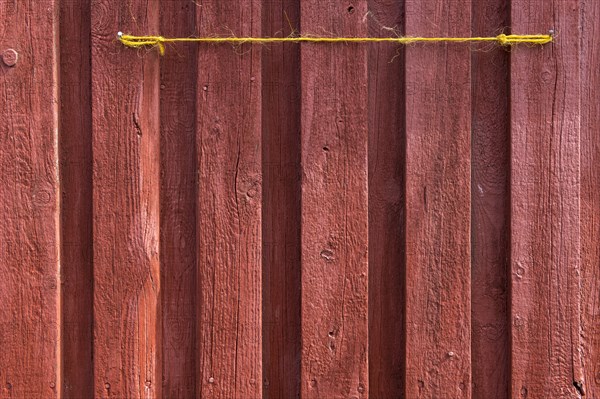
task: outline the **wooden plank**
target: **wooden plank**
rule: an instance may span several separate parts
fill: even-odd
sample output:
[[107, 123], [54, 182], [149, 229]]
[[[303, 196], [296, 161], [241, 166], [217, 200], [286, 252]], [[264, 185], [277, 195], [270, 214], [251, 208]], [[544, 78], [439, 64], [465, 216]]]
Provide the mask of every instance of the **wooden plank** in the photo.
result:
[[[300, 302], [301, 298], [300, 231], [300, 111], [300, 78], [299, 74], [300, 46], [294, 43], [269, 46], [262, 53], [262, 106], [265, 111], [262, 116], [263, 130], [263, 295], [263, 358], [264, 388], [263, 399], [274, 398], [298, 398], [300, 394], [300, 365], [301, 337]], [[299, 27], [299, 2], [295, 0], [263, 1], [263, 37], [287, 36]]]
[[556, 43], [541, 48], [522, 46], [511, 51], [511, 226], [512, 358], [512, 397], [526, 398], [557, 397], [580, 397], [582, 378], [580, 351], [580, 269], [580, 125], [579, 52], [579, 0], [555, 0], [542, 2], [535, 0], [513, 0], [511, 4], [512, 28], [514, 32], [547, 32], [550, 27], [560, 33]]
[[[372, 44], [368, 46], [369, 91], [369, 260], [369, 394], [375, 398], [398, 398], [404, 396], [404, 359], [405, 355], [404, 328], [404, 283], [405, 251], [404, 206], [405, 142], [404, 113], [405, 85], [404, 76], [405, 48], [392, 44]], [[391, 37], [404, 34], [404, 1], [370, 0], [367, 20], [369, 24], [369, 35], [375, 37]]]
[[[497, 46], [486, 45], [474, 48], [471, 54], [472, 88], [472, 184], [471, 196], [472, 206], [472, 269], [471, 273], [472, 331], [472, 395], [476, 398], [499, 398], [508, 396], [510, 380], [509, 311], [509, 299], [510, 203], [509, 171], [510, 167], [509, 90], [509, 52]], [[489, 36], [499, 34], [509, 23], [510, 14], [506, 0], [489, 0], [472, 2], [472, 36]]]
[[[195, 148], [196, 134], [196, 107], [197, 45], [192, 43], [169, 48], [161, 61], [160, 112], [161, 133], [160, 138], [161, 160], [160, 211], [162, 314], [162, 334], [163, 394], [165, 398], [196, 397], [197, 362], [196, 315], [197, 307], [196, 236], [197, 160]], [[161, 4], [161, 34], [170, 37], [185, 37], [194, 34], [196, 5], [192, 2], [167, 1]]]
[[92, 359], [93, 345], [92, 331], [93, 315], [92, 222], [92, 141], [91, 116], [91, 71], [90, 4], [89, 0], [60, 2], [60, 95], [61, 101], [60, 136], [61, 243], [62, 309], [62, 360], [63, 364], [62, 391], [65, 398], [93, 398], [93, 363]]
[[116, 39], [116, 32], [151, 33], [158, 31], [158, 1], [128, 2], [113, 0], [93, 0], [91, 4], [92, 38], [93, 201], [94, 277], [94, 391], [96, 397], [160, 397], [162, 378], [160, 370], [160, 314], [159, 229], [159, 56], [157, 51], [134, 50], [120, 45]]
[[581, 319], [584, 374], [584, 386], [586, 397], [600, 397], [600, 308], [597, 301], [600, 296], [600, 171], [600, 142], [597, 137], [600, 126], [600, 77], [600, 47], [598, 37], [600, 33], [600, 2], [593, 0], [582, 0], [581, 5], [581, 36], [587, 39], [581, 41], [581, 143], [580, 147], [581, 155], [581, 271]]
[[[406, 291], [406, 398], [446, 397], [471, 398], [470, 305], [470, 139], [471, 131], [470, 48], [463, 44], [435, 44], [409, 47], [406, 52]], [[470, 15], [470, 1], [460, 3], [426, 0], [406, 3], [406, 34], [418, 36], [469, 36], [471, 24]]]
[[[302, 398], [329, 398], [368, 397], [368, 238], [367, 153], [368, 131], [367, 46], [330, 44], [325, 45], [305, 44], [301, 49], [302, 119], [301, 123], [302, 167], [302, 346], [301, 387]], [[351, 36], [366, 36], [368, 23], [362, 20], [367, 11], [367, 2], [362, 0], [351, 3], [308, 0], [301, 3], [302, 30], [304, 34]]]
[[[199, 176], [198, 213], [197, 217], [199, 299], [198, 333], [199, 337], [199, 387], [197, 393], [200, 397], [257, 398], [262, 396], [261, 262], [262, 258], [261, 221], [262, 182], [261, 159], [261, 46], [245, 46], [234, 48], [228, 45], [214, 46], [204, 45], [199, 48], [197, 144]], [[261, 6], [258, 2], [247, 3], [231, 1], [210, 0], [197, 7], [197, 24], [200, 35], [260, 36]]]
[[0, 3], [0, 88], [2, 103], [0, 110], [0, 233], [0, 274], [4, 280], [0, 287], [0, 376], [2, 397], [39, 397], [52, 398], [60, 396], [60, 349], [59, 244], [58, 139], [58, 4], [54, 1], [39, 2], [34, 0]]

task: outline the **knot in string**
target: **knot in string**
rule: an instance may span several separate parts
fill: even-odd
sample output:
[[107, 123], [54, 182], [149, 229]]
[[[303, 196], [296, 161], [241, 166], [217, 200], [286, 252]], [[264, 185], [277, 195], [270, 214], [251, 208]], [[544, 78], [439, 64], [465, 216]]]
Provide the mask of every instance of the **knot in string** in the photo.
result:
[[160, 55], [164, 55], [165, 51], [165, 47], [164, 44], [166, 40], [163, 36], [136, 36], [123, 34], [122, 32], [118, 32], [118, 37], [121, 43], [129, 47], [136, 48], [147, 46], [158, 47]]
[[517, 44], [521, 43], [538, 44], [545, 44], [553, 41], [552, 35], [511, 35], [501, 34], [496, 37], [499, 44], [503, 46], [508, 46]]

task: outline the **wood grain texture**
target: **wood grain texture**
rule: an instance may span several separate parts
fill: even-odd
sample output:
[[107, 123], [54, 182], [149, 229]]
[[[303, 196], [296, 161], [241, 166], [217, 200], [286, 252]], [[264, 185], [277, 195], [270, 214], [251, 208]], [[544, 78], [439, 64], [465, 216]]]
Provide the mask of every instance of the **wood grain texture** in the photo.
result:
[[[60, 362], [60, 306], [59, 255], [58, 122], [59, 89], [58, 84], [58, 4], [54, 1], [39, 2], [34, 0], [0, 2], [0, 96], [2, 105], [0, 110], [0, 274], [2, 281], [0, 292], [0, 396], [8, 398], [38, 397], [51, 398], [59, 397], [61, 385]], [[12, 68], [5, 63], [11, 64], [7, 49], [15, 50], [19, 58]]]
[[[487, 45], [474, 48], [471, 54], [472, 90], [472, 175], [471, 183], [472, 219], [471, 313], [472, 321], [472, 381], [473, 397], [483, 399], [504, 398], [509, 395], [510, 368], [509, 325], [509, 310], [510, 196], [509, 178], [510, 162], [509, 95], [509, 53], [506, 49]], [[509, 23], [509, 3], [505, 0], [487, 0], [472, 2], [472, 36], [492, 36], [500, 33]]]
[[[293, 43], [265, 47], [262, 52], [262, 101], [263, 161], [263, 222], [262, 226], [263, 248], [263, 335], [264, 399], [275, 398], [298, 398], [300, 394], [300, 377], [301, 329], [300, 310], [301, 291], [300, 238], [300, 136], [300, 46]], [[295, 0], [263, 1], [262, 34], [267, 37], [288, 36], [292, 29], [299, 29], [299, 1]]]
[[160, 398], [162, 385], [160, 336], [159, 189], [159, 55], [154, 51], [136, 51], [116, 44], [116, 32], [156, 32], [159, 26], [158, 1], [93, 0], [91, 4], [92, 36], [92, 87], [94, 252], [94, 391], [96, 397]]
[[[368, 111], [367, 48], [362, 45], [319, 45], [309, 44], [301, 47], [302, 106], [301, 136], [302, 155], [302, 341], [301, 392], [303, 398], [329, 398], [368, 397], [368, 216], [367, 178]], [[304, 33], [349, 36], [366, 36], [368, 25], [363, 18], [367, 10], [366, 1], [344, 2], [324, 2], [316, 0], [308, 0], [301, 3], [302, 29]]]
[[577, 398], [581, 396], [582, 374], [580, 336], [580, 122], [579, 51], [579, 0], [558, 0], [541, 2], [533, 0], [513, 0], [511, 4], [511, 24], [514, 32], [547, 32], [550, 27], [562, 33], [554, 44], [542, 48], [521, 46], [511, 51], [511, 216], [512, 368], [512, 398]]
[[[196, 322], [198, 289], [197, 284], [196, 205], [197, 199], [196, 112], [197, 44], [183, 44], [174, 48], [170, 48], [161, 60], [160, 99], [160, 147], [161, 151], [160, 216], [160, 238], [161, 270], [163, 394], [165, 398], [179, 398], [196, 397], [197, 363], [197, 343]], [[195, 33], [195, 17], [196, 5], [189, 1], [167, 1], [161, 4], [160, 31], [164, 36], [185, 37]]]
[[[404, 358], [405, 354], [404, 301], [405, 231], [404, 216], [405, 133], [404, 101], [405, 97], [404, 64], [405, 48], [392, 44], [372, 44], [368, 46], [369, 90], [368, 105], [369, 139], [369, 351], [369, 395], [374, 398], [398, 398], [404, 395]], [[404, 1], [370, 0], [368, 4], [370, 13], [367, 18], [369, 25], [369, 37], [391, 37], [404, 34]]]
[[[262, 271], [261, 209], [262, 201], [261, 139], [261, 48], [257, 46], [216, 46], [204, 45], [199, 47], [197, 100], [198, 108], [197, 137], [199, 180], [197, 234], [199, 248], [198, 275], [200, 290], [198, 323], [199, 345], [199, 386], [197, 394], [205, 398], [260, 398], [262, 394]], [[219, 35], [260, 36], [261, 4], [255, 1], [247, 2], [204, 0], [196, 7], [199, 35]]]
[[600, 42], [597, 38], [600, 34], [600, 2], [593, 0], [582, 0], [581, 5], [581, 64], [581, 143], [580, 147], [581, 157], [581, 279], [582, 286], [581, 301], [581, 319], [584, 374], [584, 386], [587, 398], [600, 397], [600, 225], [600, 140], [598, 140], [598, 130], [600, 125]]
[[92, 140], [91, 117], [91, 67], [90, 4], [89, 0], [78, 1], [60, 1], [60, 133], [59, 137], [60, 157], [61, 223], [62, 337], [61, 346], [63, 368], [62, 379], [62, 393], [65, 398], [93, 398], [93, 354], [92, 325], [93, 321], [92, 216]]
[[[443, 44], [407, 48], [406, 53], [406, 327], [406, 398], [471, 398], [470, 243], [470, 138], [471, 134], [470, 47]], [[406, 34], [420, 36], [470, 36], [471, 3], [441, 2], [433, 0], [406, 3]]]
[[[0, 398], [344, 398], [527, 399], [600, 397], [600, 145], [598, 135], [600, 108], [600, 2], [595, 0], [483, 0], [461, 2], [430, 0], [224, 0], [0, 0]], [[510, 27], [511, 33], [557, 33], [556, 42], [543, 46], [516, 46], [507, 51], [491, 45], [298, 43], [246, 46], [170, 43], [163, 59], [155, 49], [127, 49], [116, 39], [116, 31], [169, 36], [287, 36], [294, 30], [318, 36], [493, 36]], [[8, 49], [15, 49], [19, 58], [12, 67]]]

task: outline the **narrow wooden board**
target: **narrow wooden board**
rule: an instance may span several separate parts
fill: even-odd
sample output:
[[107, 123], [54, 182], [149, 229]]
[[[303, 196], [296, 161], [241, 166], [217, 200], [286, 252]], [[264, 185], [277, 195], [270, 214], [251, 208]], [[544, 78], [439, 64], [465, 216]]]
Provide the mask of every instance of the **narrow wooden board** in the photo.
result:
[[[60, 370], [60, 308], [59, 247], [58, 130], [59, 123], [58, 50], [58, 1], [23, 0], [14, 2], [0, 2], [0, 91], [1, 95], [0, 120], [0, 272], [2, 279], [0, 290], [0, 397], [35, 397], [54, 398], [60, 396], [61, 379]], [[19, 58], [13, 63], [14, 57], [6, 51], [10, 49], [15, 50]]]
[[[369, 106], [369, 257], [369, 393], [372, 398], [398, 398], [404, 396], [404, 362], [405, 350], [404, 317], [405, 227], [404, 223], [405, 155], [405, 118], [404, 111], [405, 87], [404, 76], [405, 48], [394, 44], [370, 44], [368, 48]], [[370, 37], [391, 37], [404, 34], [404, 1], [370, 0], [368, 20]]]
[[587, 398], [600, 397], [600, 235], [600, 143], [598, 132], [600, 125], [600, 42], [598, 38], [600, 31], [600, 2], [593, 0], [582, 0], [581, 5], [581, 29], [580, 33], [584, 39], [581, 43], [581, 141], [581, 268], [581, 309], [582, 347], [584, 366], [584, 387]]
[[546, 33], [550, 27], [561, 33], [554, 44], [541, 47], [520, 46], [512, 49], [511, 56], [511, 253], [511, 290], [512, 398], [580, 397], [582, 381], [580, 331], [580, 109], [579, 64], [579, 0], [555, 0], [542, 2], [535, 0], [513, 0], [511, 4], [511, 24], [514, 32]]
[[[463, 44], [413, 45], [406, 50], [406, 314], [406, 398], [427, 398], [436, 397], [471, 398], [470, 241], [470, 147], [471, 125], [470, 48]], [[463, 37], [470, 35], [470, 1], [460, 3], [426, 0], [406, 3], [406, 35]]]
[[93, 313], [92, 214], [92, 156], [91, 73], [90, 0], [76, 1], [60, 1], [60, 132], [59, 136], [60, 156], [61, 229], [62, 333], [62, 393], [65, 398], [93, 398]]
[[[196, 319], [198, 291], [197, 287], [196, 202], [197, 195], [196, 116], [197, 44], [181, 44], [170, 46], [161, 60], [160, 103], [160, 149], [161, 153], [160, 212], [160, 228], [162, 331], [163, 394], [165, 398], [181, 398], [196, 397], [197, 373], [197, 348]], [[189, 1], [165, 1], [161, 3], [160, 30], [162, 35], [170, 37], [185, 37], [195, 34], [195, 21], [196, 3]]]
[[162, 382], [160, 367], [160, 330], [159, 213], [159, 56], [156, 50], [137, 50], [124, 47], [116, 40], [117, 31], [136, 33], [157, 32], [159, 1], [153, 0], [147, 2], [108, 0], [93, 0], [91, 4], [92, 36], [93, 207], [94, 273], [94, 391], [96, 397], [160, 397]]
[[[262, 394], [262, 313], [261, 274], [262, 254], [261, 225], [262, 185], [261, 156], [261, 46], [200, 45], [198, 54], [197, 127], [197, 146], [199, 179], [197, 235], [199, 249], [198, 272], [199, 296], [198, 300], [199, 378], [197, 395], [206, 398], [260, 398]], [[201, 36], [218, 35], [257, 36], [261, 35], [261, 5], [257, 2], [206, 0], [196, 8], [197, 25]]]
[[[510, 194], [509, 175], [510, 171], [509, 62], [510, 52], [498, 46], [486, 44], [474, 47], [471, 54], [472, 90], [472, 241], [471, 301], [472, 305], [472, 386], [474, 398], [502, 398], [509, 396], [510, 374], [509, 318], [510, 230]], [[509, 25], [510, 12], [506, 0], [489, 0], [472, 2], [472, 36], [491, 36], [499, 34]]]
[[[325, 44], [308, 44], [301, 47], [302, 135], [302, 344], [301, 389], [302, 398], [368, 398], [368, 173], [367, 162], [368, 124], [367, 49], [366, 45]], [[308, 0], [301, 3], [301, 21], [303, 34], [365, 37], [368, 25], [363, 18], [367, 11], [367, 2], [362, 0], [351, 3]]]
[[[300, 394], [300, 363], [301, 341], [300, 302], [301, 298], [300, 231], [300, 46], [294, 43], [268, 46], [263, 49], [262, 58], [263, 188], [263, 221], [262, 226], [263, 250], [263, 344], [264, 390], [263, 399], [275, 398], [298, 398]], [[263, 1], [262, 32], [265, 37], [286, 37], [299, 28], [299, 2], [295, 0]]]

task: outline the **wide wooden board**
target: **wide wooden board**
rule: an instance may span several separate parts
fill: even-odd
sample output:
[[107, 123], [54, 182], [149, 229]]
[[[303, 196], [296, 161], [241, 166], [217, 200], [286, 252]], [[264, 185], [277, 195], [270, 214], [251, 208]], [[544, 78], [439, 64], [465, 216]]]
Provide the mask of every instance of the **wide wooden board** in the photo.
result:
[[[301, 85], [302, 89], [301, 112], [302, 192], [302, 348], [301, 393], [304, 398], [329, 398], [368, 397], [368, 167], [367, 161], [368, 127], [367, 100], [368, 96], [367, 63], [367, 49], [364, 45], [308, 44], [301, 47]], [[352, 3], [309, 0], [301, 2], [301, 20], [303, 32], [317, 35], [366, 36], [368, 26], [363, 17], [367, 11], [366, 0], [356, 1]]]
[[[197, 209], [198, 280], [199, 292], [197, 318], [199, 371], [197, 395], [207, 398], [260, 398], [262, 394], [262, 254], [261, 216], [262, 202], [261, 133], [261, 50], [260, 46], [200, 45], [198, 50], [197, 129], [196, 137], [199, 181]], [[200, 35], [260, 36], [261, 5], [257, 2], [209, 0], [196, 7], [196, 23]]]
[[[405, 390], [407, 398], [471, 398], [471, 312], [470, 283], [471, 269], [470, 238], [471, 101], [470, 72], [470, 50], [467, 45], [440, 44], [418, 45], [406, 49], [406, 316], [406, 381]], [[462, 37], [470, 35], [470, 1], [460, 3], [426, 0], [406, 3], [406, 34], [417, 36], [436, 36]]]
[[58, 1], [23, 0], [14, 2], [0, 2], [0, 172], [0, 274], [2, 281], [0, 290], [0, 397], [59, 397], [61, 388], [60, 314], [59, 205], [58, 134], [59, 120], [58, 49]]
[[546, 32], [550, 29], [560, 32], [555, 43], [544, 47], [519, 46], [511, 51], [511, 308], [512, 381], [511, 394], [515, 398], [580, 397], [584, 388], [581, 364], [580, 305], [580, 123], [579, 50], [579, 0], [558, 0], [541, 2], [534, 0], [513, 0], [511, 4], [512, 29], [516, 32]]
[[94, 310], [94, 394], [98, 397], [160, 397], [162, 384], [160, 336], [159, 187], [159, 56], [156, 51], [134, 50], [117, 45], [116, 32], [156, 32], [158, 28], [158, 1], [140, 2], [126, 2], [114, 0], [93, 0], [91, 4], [92, 41], [93, 226]]

